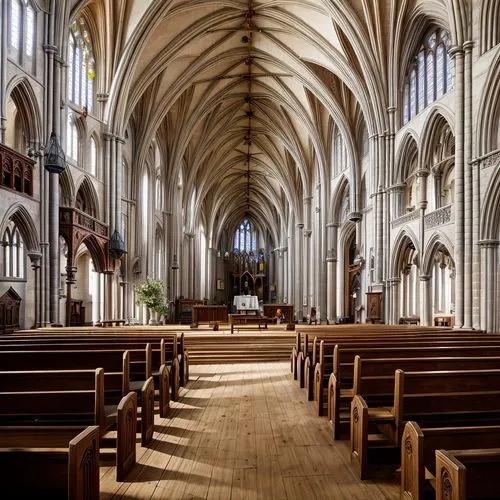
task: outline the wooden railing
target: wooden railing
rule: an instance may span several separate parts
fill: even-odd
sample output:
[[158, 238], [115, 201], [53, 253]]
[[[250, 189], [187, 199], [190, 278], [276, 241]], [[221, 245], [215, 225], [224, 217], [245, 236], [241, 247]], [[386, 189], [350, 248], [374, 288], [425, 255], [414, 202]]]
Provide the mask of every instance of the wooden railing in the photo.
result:
[[33, 196], [33, 170], [35, 161], [24, 155], [0, 143], [0, 167], [1, 171], [0, 180], [0, 187], [9, 189], [29, 196]]

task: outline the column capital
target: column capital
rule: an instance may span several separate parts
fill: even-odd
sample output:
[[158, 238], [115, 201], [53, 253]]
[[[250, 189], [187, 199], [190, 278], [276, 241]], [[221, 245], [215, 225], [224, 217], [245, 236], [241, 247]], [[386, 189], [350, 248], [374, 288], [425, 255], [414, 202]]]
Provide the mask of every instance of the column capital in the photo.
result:
[[353, 211], [355, 212], [351, 212], [347, 215], [347, 219], [353, 222], [359, 222], [361, 221], [363, 216], [361, 212], [359, 212]]
[[389, 284], [396, 285], [402, 282], [400, 277], [391, 277], [393, 278], [389, 278], [387, 281]]
[[310, 237], [312, 233], [312, 230], [304, 230], [303, 233], [304, 237]]
[[116, 136], [112, 133], [108, 132], [104, 132], [103, 135], [104, 140], [107, 141], [112, 141]]
[[497, 248], [500, 244], [500, 240], [486, 239], [485, 240], [481, 240], [477, 243], [482, 247], [487, 248]]
[[52, 54], [57, 54], [58, 52], [58, 47], [55, 45], [48, 44], [44, 44], [43, 47], [45, 53]]
[[404, 183], [397, 183], [399, 184], [394, 184], [390, 186], [387, 187], [387, 189], [390, 193], [391, 191], [398, 192], [403, 192], [406, 186]]
[[464, 51], [463, 47], [456, 45], [452, 45], [448, 50], [448, 52], [451, 58], [455, 58], [456, 56], [461, 55], [463, 56], [464, 52]]
[[335, 222], [331, 221], [333, 222], [328, 222], [326, 225], [327, 228], [337, 228], [341, 225], [337, 222]]
[[471, 52], [474, 46], [474, 41], [472, 40], [468, 40], [463, 43], [463, 48], [465, 52]]
[[302, 223], [297, 223], [296, 226], [298, 229], [302, 229], [304, 226], [304, 224]]
[[30, 258], [32, 269], [38, 269], [40, 266], [40, 261], [43, 253], [34, 251], [32, 252], [28, 252], [28, 257]]
[[433, 277], [430, 275], [420, 275], [419, 279], [420, 279], [421, 282], [431, 281], [429, 280]]
[[126, 142], [125, 138], [117, 135], [115, 135], [115, 141], [118, 143], [125, 144]]
[[417, 170], [416, 175], [417, 177], [421, 177], [424, 178], [428, 177], [430, 173], [428, 169], [422, 168], [421, 168]]

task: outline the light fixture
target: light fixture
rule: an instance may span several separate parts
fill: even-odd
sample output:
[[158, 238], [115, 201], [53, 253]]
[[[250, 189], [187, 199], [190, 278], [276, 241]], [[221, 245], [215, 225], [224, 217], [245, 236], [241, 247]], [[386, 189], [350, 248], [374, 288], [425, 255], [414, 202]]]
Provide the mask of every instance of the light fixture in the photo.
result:
[[121, 258], [126, 251], [126, 248], [124, 240], [118, 231], [115, 229], [110, 239], [109, 246], [109, 250], [112, 256], [117, 260]]
[[65, 170], [66, 166], [65, 154], [57, 139], [55, 132], [52, 132], [44, 154], [44, 165], [45, 169], [51, 173], [60, 174]]
[[27, 156], [30, 158], [38, 158], [43, 156], [43, 154], [44, 146], [40, 144], [37, 149], [34, 145], [30, 145], [30, 146], [27, 151]]

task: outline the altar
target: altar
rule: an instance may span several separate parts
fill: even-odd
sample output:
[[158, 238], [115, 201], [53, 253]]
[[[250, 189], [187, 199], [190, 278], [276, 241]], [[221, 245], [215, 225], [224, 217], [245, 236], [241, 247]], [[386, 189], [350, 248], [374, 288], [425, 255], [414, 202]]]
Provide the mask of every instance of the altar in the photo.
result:
[[234, 297], [233, 303], [238, 313], [247, 314], [259, 314], [259, 304], [258, 297], [254, 295], [239, 295]]

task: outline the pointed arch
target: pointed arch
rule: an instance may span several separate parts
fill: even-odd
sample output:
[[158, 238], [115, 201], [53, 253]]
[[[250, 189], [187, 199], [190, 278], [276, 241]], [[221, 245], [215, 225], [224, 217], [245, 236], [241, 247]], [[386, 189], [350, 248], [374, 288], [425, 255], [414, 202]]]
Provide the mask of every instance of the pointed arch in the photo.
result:
[[403, 137], [398, 150], [395, 161], [394, 183], [404, 183], [411, 170], [410, 169], [414, 162], [418, 165], [419, 152], [418, 147], [419, 139], [417, 134], [414, 130], [408, 129]]
[[419, 167], [429, 169], [433, 164], [433, 153], [435, 146], [441, 137], [441, 133], [447, 126], [454, 137], [455, 126], [453, 113], [447, 108], [440, 103], [436, 103], [427, 117], [423, 127], [424, 133], [422, 137], [421, 150], [421, 162]]
[[9, 208], [4, 215], [0, 225], [0, 234], [3, 235], [10, 221], [15, 223], [19, 230], [24, 243], [25, 243], [27, 252], [34, 252], [32, 253], [40, 252], [40, 238], [34, 222], [27, 208], [21, 203], [16, 203]]
[[454, 245], [447, 236], [442, 233], [436, 231], [429, 237], [424, 251], [424, 257], [422, 261], [421, 272], [425, 275], [430, 275], [432, 272], [432, 266], [435, 252], [441, 248], [444, 248], [448, 253], [454, 263]]
[[73, 207], [73, 202], [75, 195], [75, 187], [73, 179], [68, 169], [65, 169], [59, 176], [60, 202], [61, 206], [69, 207]]
[[500, 161], [499, 161], [485, 191], [484, 200], [481, 207], [480, 236], [480, 240], [500, 240], [500, 225], [499, 227], [500, 213]]
[[490, 66], [481, 97], [479, 101], [477, 118], [478, 122], [477, 127], [477, 152], [479, 157], [483, 156], [500, 148], [500, 133], [499, 129], [500, 125], [500, 52], [498, 52]]
[[100, 273], [104, 273], [107, 269], [107, 257], [105, 252], [104, 252], [102, 243], [93, 235], [88, 235], [81, 241], [79, 247], [75, 251], [75, 256], [78, 251], [81, 245], [85, 244], [91, 256], [93, 263], [95, 272]]
[[[95, 218], [100, 220], [100, 212], [99, 201], [97, 193], [91, 180], [85, 175], [82, 179], [79, 186], [75, 197], [74, 206]], [[78, 206], [82, 201], [84, 209]]]
[[[26, 77], [16, 75], [7, 85], [6, 91], [7, 99], [3, 102], [7, 103], [9, 95], [18, 110], [23, 130], [26, 135], [25, 140], [29, 143], [25, 146], [37, 145], [43, 142], [41, 135], [41, 114], [38, 100], [34, 92], [30, 82]], [[2, 112], [3, 116], [7, 116], [7, 110], [3, 108]]]
[[330, 221], [340, 223], [342, 222], [342, 216], [341, 211], [346, 191], [349, 195], [350, 185], [348, 177], [343, 173], [331, 195], [330, 204], [328, 212]]
[[392, 246], [392, 253], [390, 263], [390, 270], [389, 275], [393, 277], [399, 277], [400, 272], [405, 253], [410, 243], [418, 255], [422, 255], [417, 235], [408, 227], [404, 227], [399, 232], [396, 237]]

